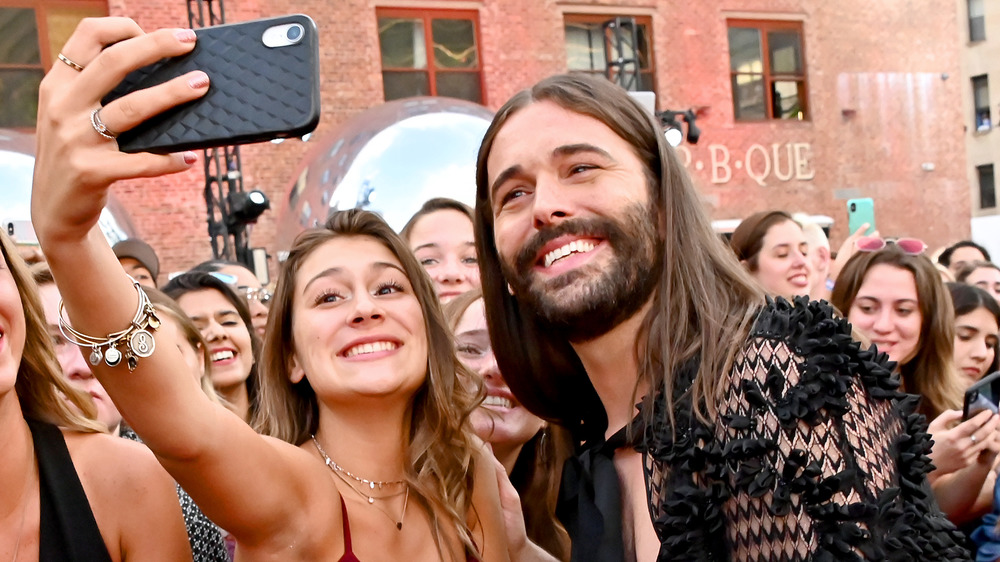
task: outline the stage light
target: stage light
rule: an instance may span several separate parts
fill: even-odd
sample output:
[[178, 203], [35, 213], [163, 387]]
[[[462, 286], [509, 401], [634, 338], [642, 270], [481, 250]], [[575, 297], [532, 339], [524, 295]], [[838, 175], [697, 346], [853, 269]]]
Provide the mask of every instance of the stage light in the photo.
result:
[[[678, 146], [686, 139], [689, 144], [697, 144], [701, 134], [701, 130], [695, 125], [696, 116], [693, 110], [689, 109], [684, 111], [678, 111], [666, 110], [655, 113], [663, 128], [665, 136], [669, 144], [674, 147]], [[687, 129], [687, 133], [683, 133], [683, 127], [678, 119], [682, 119]]]
[[255, 223], [261, 214], [266, 210], [270, 208], [270, 202], [264, 193], [258, 190], [246, 192], [232, 192], [227, 195], [229, 206], [231, 222], [236, 225], [243, 225]]

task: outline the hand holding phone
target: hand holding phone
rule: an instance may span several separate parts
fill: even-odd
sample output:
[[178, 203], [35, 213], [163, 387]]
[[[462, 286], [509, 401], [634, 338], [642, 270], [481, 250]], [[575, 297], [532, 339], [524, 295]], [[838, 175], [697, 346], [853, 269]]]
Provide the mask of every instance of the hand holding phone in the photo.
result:
[[1000, 412], [1000, 371], [985, 376], [968, 388], [965, 392], [963, 404], [963, 420], [967, 420], [984, 410], [988, 410], [995, 414]]
[[847, 203], [848, 217], [848, 231], [853, 234], [866, 223], [869, 225], [864, 235], [869, 236], [876, 231], [873, 199], [869, 198], [849, 199]]
[[197, 41], [195, 48], [186, 55], [160, 61], [131, 73], [101, 101], [103, 105], [134, 91], [160, 84], [194, 70], [202, 70], [208, 74], [210, 81], [209, 91], [203, 97], [165, 111], [118, 135], [117, 141], [121, 151], [167, 153], [218, 146], [242, 144], [303, 135], [314, 130], [319, 121], [320, 107], [318, 53], [318, 34], [313, 20], [302, 14], [223, 25], [195, 30]]

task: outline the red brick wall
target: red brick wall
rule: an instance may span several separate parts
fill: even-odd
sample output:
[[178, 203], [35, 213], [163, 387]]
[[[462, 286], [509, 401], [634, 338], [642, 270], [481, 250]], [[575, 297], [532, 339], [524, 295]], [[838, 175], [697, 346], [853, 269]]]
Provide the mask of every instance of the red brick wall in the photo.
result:
[[[427, 1], [400, 0], [399, 6], [478, 8], [486, 103], [495, 109], [514, 93], [545, 76], [566, 70], [562, 14], [573, 10], [653, 15], [658, 108], [699, 109], [700, 144], [685, 147], [691, 158], [689, 170], [704, 193], [714, 219], [739, 218], [759, 209], [774, 208], [828, 215], [836, 219], [834, 243], [845, 235], [845, 197], [873, 197], [882, 234], [918, 236], [934, 247], [968, 235], [970, 207], [966, 175], [961, 108], [959, 24], [953, 3], [839, 0], [834, 11], [826, 0], [727, 0], [723, 2], [683, 2], [679, 0], [578, 2], [571, 5], [540, 0]], [[321, 138], [339, 122], [383, 101], [375, 8], [394, 4], [386, 0], [226, 1], [228, 22], [299, 11], [312, 15], [320, 28], [323, 118], [314, 138]], [[812, 120], [805, 122], [734, 123], [730, 88], [726, 17], [783, 15], [802, 20]], [[167, 178], [129, 182], [116, 188], [141, 232], [160, 252], [164, 272], [179, 270], [210, 257], [200, 171]], [[273, 202], [252, 233], [251, 245], [269, 246], [293, 171], [310, 144], [291, 139], [279, 145], [268, 143], [242, 148], [245, 189], [263, 189]], [[110, 0], [111, 14], [132, 16], [145, 28], [186, 25], [185, 1]], [[713, 183], [712, 145], [717, 156], [728, 149], [731, 179]], [[745, 164], [750, 149], [750, 171], [763, 172], [766, 152], [772, 169], [761, 185], [748, 176]], [[797, 149], [806, 179], [784, 179]], [[715, 168], [717, 180], [726, 169]]]

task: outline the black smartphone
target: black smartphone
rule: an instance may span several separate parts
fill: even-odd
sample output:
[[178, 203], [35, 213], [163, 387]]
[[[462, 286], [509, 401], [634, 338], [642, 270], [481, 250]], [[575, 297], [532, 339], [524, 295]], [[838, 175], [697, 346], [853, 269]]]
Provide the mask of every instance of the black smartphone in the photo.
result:
[[187, 55], [163, 60], [130, 73], [125, 80], [101, 101], [104, 105], [133, 91], [157, 85], [194, 70], [204, 70], [210, 77], [209, 91], [201, 98], [166, 111], [119, 135], [117, 141], [121, 151], [164, 153], [257, 142], [279, 138], [298, 137], [315, 130], [320, 116], [318, 34], [314, 21], [306, 15], [298, 14], [197, 29], [197, 46]]
[[968, 388], [965, 392], [963, 408], [963, 420], [969, 419], [983, 410], [989, 410], [995, 413], [1000, 413], [1000, 370], [985, 376]]

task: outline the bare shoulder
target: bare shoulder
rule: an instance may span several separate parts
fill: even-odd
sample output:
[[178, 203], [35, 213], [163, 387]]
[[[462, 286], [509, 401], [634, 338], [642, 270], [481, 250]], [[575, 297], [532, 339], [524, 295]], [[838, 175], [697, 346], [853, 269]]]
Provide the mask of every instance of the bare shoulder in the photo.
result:
[[159, 464], [151, 451], [142, 444], [106, 434], [88, 434], [64, 430], [63, 434], [74, 465], [103, 538], [113, 560], [141, 559], [146, 560], [184, 560], [191, 556], [182, 514], [173, 480]]

